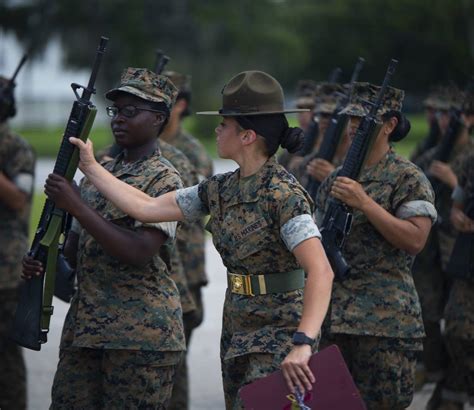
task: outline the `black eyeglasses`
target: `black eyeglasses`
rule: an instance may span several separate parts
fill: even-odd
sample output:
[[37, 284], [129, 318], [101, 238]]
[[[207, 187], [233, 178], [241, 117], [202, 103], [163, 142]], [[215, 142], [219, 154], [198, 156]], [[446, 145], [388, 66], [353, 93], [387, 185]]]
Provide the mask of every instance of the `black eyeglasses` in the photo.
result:
[[139, 107], [132, 105], [126, 105], [120, 108], [115, 106], [110, 106], [106, 107], [106, 112], [109, 117], [114, 117], [120, 114], [127, 118], [132, 118], [138, 115], [139, 111], [147, 111], [160, 113], [164, 116], [166, 114], [161, 111], [143, 107]]

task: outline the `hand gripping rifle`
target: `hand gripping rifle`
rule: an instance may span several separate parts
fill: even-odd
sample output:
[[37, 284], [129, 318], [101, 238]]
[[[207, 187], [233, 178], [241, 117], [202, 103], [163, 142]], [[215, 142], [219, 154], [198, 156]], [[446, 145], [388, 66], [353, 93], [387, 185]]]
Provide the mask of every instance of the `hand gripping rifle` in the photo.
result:
[[[463, 130], [464, 126], [461, 116], [461, 108], [451, 108], [450, 113], [450, 119], [447, 130], [442, 138], [441, 142], [439, 143], [433, 156], [433, 160], [435, 160], [447, 163], [448, 162], [455, 147], [457, 141]], [[427, 175], [432, 185], [436, 198], [442, 189], [443, 183], [438, 179], [432, 175]], [[471, 79], [467, 87], [466, 97], [470, 93], [472, 93], [474, 88], [474, 79]]]
[[[27, 280], [22, 284], [20, 298], [14, 320], [11, 338], [19, 345], [34, 350], [41, 350], [41, 344], [46, 343], [50, 320], [53, 310], [52, 301], [58, 256], [59, 240], [65, 224], [65, 212], [55, 206], [53, 201], [46, 199], [37, 229], [29, 253], [34, 259], [42, 262], [45, 271], [44, 275]], [[87, 88], [73, 82], [71, 86], [76, 97], [69, 117], [56, 160], [53, 172], [72, 180], [78, 165], [79, 157], [78, 149], [68, 141], [70, 137], [78, 137], [85, 142], [92, 126], [97, 110], [90, 100], [95, 91], [94, 86], [108, 39], [101, 37]], [[82, 95], [78, 95], [78, 89], [83, 89]]]
[[[320, 158], [330, 162], [332, 162], [343, 135], [346, 130], [349, 117], [345, 114], [338, 114], [349, 102], [353, 91], [354, 85], [358, 78], [365, 61], [362, 57], [359, 57], [352, 74], [349, 87], [345, 93], [343, 93], [333, 113], [328, 127], [325, 133], [318, 153], [309, 160], [308, 163], [315, 158]], [[313, 178], [309, 178], [309, 182], [306, 188], [311, 198], [315, 199], [318, 189], [321, 183], [317, 180]]]
[[[323, 246], [334, 271], [337, 280], [343, 280], [348, 276], [350, 268], [343, 256], [341, 251], [346, 237], [350, 231], [352, 222], [352, 210], [342, 202], [334, 198], [330, 197], [327, 211], [325, 214], [321, 230]], [[379, 130], [380, 124], [376, 119], [376, 115], [382, 104], [383, 98], [389, 82], [395, 70], [397, 60], [392, 59], [387, 70], [384, 80], [375, 103], [370, 103], [371, 107], [370, 111], [362, 120], [357, 130], [338, 176], [347, 177], [357, 181], [365, 158], [368, 152], [372, 139]]]
[[[317, 140], [319, 136], [319, 122], [317, 118], [312, 114], [311, 120], [304, 134], [303, 140], [303, 144], [302, 148], [298, 151], [297, 155], [303, 157], [311, 153]], [[337, 83], [342, 73], [341, 67], [337, 67], [331, 71], [328, 81], [330, 83]]]

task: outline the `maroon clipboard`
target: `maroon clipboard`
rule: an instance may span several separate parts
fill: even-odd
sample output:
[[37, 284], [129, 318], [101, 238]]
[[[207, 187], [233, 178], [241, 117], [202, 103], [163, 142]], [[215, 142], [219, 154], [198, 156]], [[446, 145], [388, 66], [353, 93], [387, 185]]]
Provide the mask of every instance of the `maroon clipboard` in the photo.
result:
[[[311, 356], [309, 365], [316, 379], [313, 390], [305, 393], [304, 404], [313, 410], [366, 410], [365, 405], [340, 352], [336, 345], [332, 345]], [[239, 393], [246, 410], [289, 410], [300, 408], [294, 406], [295, 398], [288, 389], [281, 371], [277, 371], [269, 375], [241, 388]]]

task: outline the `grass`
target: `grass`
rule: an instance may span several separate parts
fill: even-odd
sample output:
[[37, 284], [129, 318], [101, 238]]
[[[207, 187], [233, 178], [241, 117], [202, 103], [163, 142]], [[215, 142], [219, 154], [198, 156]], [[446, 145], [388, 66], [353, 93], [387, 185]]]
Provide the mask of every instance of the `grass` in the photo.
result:
[[[24, 129], [17, 132], [29, 141], [35, 149], [39, 157], [55, 157], [59, 146], [59, 136], [63, 134], [61, 129]], [[409, 134], [406, 138], [396, 145], [395, 150], [402, 155], [408, 157], [415, 147], [418, 142], [425, 136], [428, 131], [428, 126], [422, 114], [408, 116], [411, 122], [412, 128]], [[193, 118], [186, 119], [185, 127], [196, 135], [200, 135], [200, 140], [213, 158], [217, 158], [214, 130], [209, 129], [209, 132], [198, 134], [193, 130], [203, 129]], [[95, 150], [99, 150], [112, 142], [112, 136], [109, 128], [103, 127], [94, 127], [91, 133], [91, 138], [94, 142]], [[32, 238], [40, 217], [45, 198], [43, 193], [38, 192], [34, 194], [30, 228], [30, 237]], [[290, 118], [290, 126], [296, 126], [296, 118]], [[214, 125], [217, 124], [217, 117], [213, 119]], [[209, 126], [212, 126], [213, 122], [209, 122]]]

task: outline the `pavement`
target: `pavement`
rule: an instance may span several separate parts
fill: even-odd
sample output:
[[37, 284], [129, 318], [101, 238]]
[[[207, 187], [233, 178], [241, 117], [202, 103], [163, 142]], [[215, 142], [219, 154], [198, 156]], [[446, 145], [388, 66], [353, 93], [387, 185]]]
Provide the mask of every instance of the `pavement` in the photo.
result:
[[[204, 288], [203, 295], [205, 310], [205, 316], [203, 324], [197, 329], [193, 335], [188, 355], [189, 359], [190, 389], [190, 410], [217, 410], [224, 409], [224, 403], [220, 373], [219, 352], [219, 339], [221, 328], [221, 320], [222, 308], [226, 283], [225, 269], [221, 259], [214, 247], [209, 237], [206, 243], [206, 267], [209, 278], [209, 285]], [[61, 331], [68, 305], [55, 297], [54, 302], [55, 308], [47, 343], [43, 346], [40, 352], [24, 349], [28, 375], [28, 410], [43, 410], [48, 409], [50, 402], [50, 393], [54, 375], [58, 360], [58, 349]], [[415, 394], [414, 401], [408, 410], [423, 410], [432, 391], [434, 385], [426, 385], [421, 391]], [[37, 188], [41, 189], [45, 178], [52, 168], [53, 163], [49, 161], [40, 161], [37, 176]], [[220, 160], [215, 163], [217, 172], [222, 172], [235, 168], [235, 163]], [[474, 406], [464, 408], [473, 410]]]

